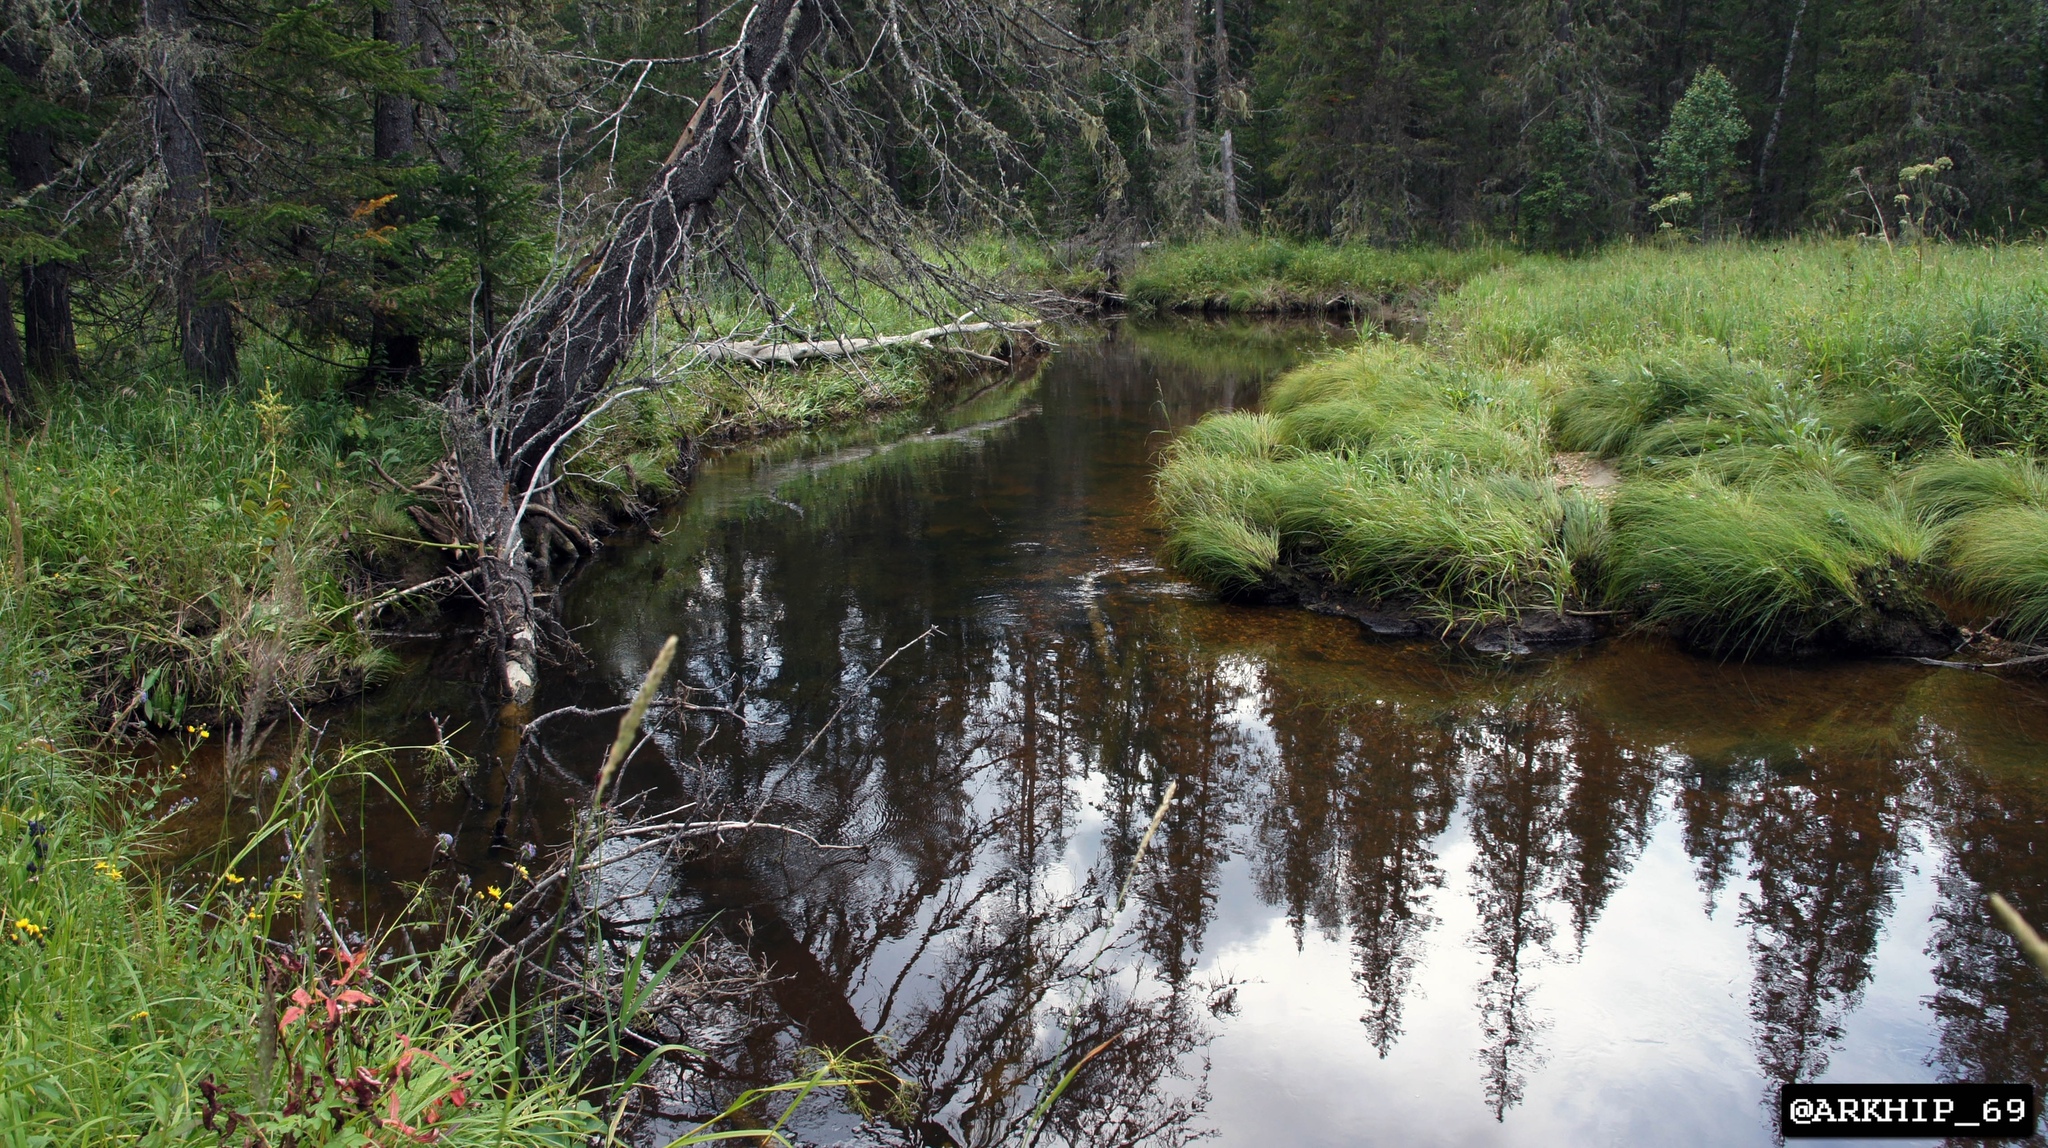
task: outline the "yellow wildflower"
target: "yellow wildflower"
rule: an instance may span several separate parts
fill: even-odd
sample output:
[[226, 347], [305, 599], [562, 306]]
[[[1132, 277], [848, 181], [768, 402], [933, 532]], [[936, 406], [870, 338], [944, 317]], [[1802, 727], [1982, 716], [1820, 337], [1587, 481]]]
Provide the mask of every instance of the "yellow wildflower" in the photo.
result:
[[527, 868], [523, 864], [515, 865], [515, 870], [519, 878], [523, 880], [529, 878], [530, 874]]
[[246, 879], [231, 871], [224, 872], [223, 876], [226, 882], [231, 885], [238, 885], [245, 882]]
[[136, 1011], [131, 1018], [131, 1020], [139, 1020], [148, 1018], [150, 1014], [147, 1009]]
[[514, 907], [513, 903], [508, 901], [502, 903], [502, 909], [508, 912], [512, 911]]
[[502, 890], [496, 885], [487, 886], [486, 892], [487, 896], [492, 899], [498, 899], [502, 897]]

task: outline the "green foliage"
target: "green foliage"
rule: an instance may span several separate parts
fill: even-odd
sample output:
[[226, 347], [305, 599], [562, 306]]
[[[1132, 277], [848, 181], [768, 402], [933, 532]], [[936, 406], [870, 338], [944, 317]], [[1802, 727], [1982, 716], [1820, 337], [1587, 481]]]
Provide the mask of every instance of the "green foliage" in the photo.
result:
[[1942, 533], [1946, 563], [1954, 583], [1961, 592], [2000, 617], [2000, 632], [2031, 642], [2048, 635], [2048, 510], [2037, 504], [1993, 505], [1961, 516]]
[[1589, 174], [1597, 166], [1596, 148], [1584, 121], [1574, 116], [1562, 116], [1543, 123], [1534, 133], [1533, 146], [1537, 162], [1519, 195], [1518, 216], [1521, 237], [1531, 247], [1549, 250], [1580, 250], [1602, 238], [1602, 217], [1610, 206], [1589, 182]]
[[1740, 109], [1733, 85], [1719, 69], [1709, 64], [1694, 75], [1684, 94], [1673, 107], [1668, 124], [1656, 144], [1653, 157], [1657, 190], [1667, 196], [1685, 194], [1711, 229], [1723, 200], [1740, 188], [1738, 147], [1750, 132]]

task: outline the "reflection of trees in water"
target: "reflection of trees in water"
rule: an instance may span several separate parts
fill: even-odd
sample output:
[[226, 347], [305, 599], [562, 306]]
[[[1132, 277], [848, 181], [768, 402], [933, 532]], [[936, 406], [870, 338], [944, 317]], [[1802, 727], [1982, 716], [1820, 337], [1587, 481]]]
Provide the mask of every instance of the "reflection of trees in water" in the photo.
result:
[[1718, 762], [1691, 761], [1680, 771], [1677, 803], [1685, 821], [1685, 840], [1710, 905], [1745, 854], [1755, 889], [1742, 895], [1740, 919], [1748, 927], [1753, 968], [1750, 1008], [1760, 1069], [1772, 1081], [1812, 1080], [1823, 1072], [1869, 981], [1878, 936], [1899, 887], [1901, 854], [1911, 847], [1906, 828], [1915, 763], [1878, 749], [1856, 752], [1810, 747], [1779, 759], [1757, 756]]
[[1348, 924], [1356, 960], [1353, 976], [1365, 1001], [1362, 1022], [1375, 1049], [1384, 1058], [1402, 1033], [1402, 1007], [1416, 964], [1419, 941], [1436, 922], [1427, 900], [1445, 882], [1432, 843], [1449, 823], [1458, 795], [1458, 748], [1454, 726], [1417, 721], [1397, 707], [1362, 698], [1352, 705], [1324, 705], [1281, 682], [1272, 691], [1267, 711], [1278, 752], [1255, 823], [1259, 849], [1255, 862], [1260, 896], [1285, 907], [1299, 937], [1310, 917], [1329, 936]]
[[1531, 702], [1480, 725], [1471, 734], [1470, 832], [1477, 852], [1471, 867], [1479, 921], [1476, 939], [1493, 964], [1479, 991], [1479, 1008], [1486, 1044], [1481, 1053], [1487, 1102], [1498, 1119], [1521, 1100], [1526, 1071], [1541, 1060], [1534, 1039], [1545, 1026], [1532, 1010], [1530, 973], [1548, 951], [1555, 930], [1544, 902], [1563, 897], [1567, 845], [1564, 834], [1564, 797], [1572, 763], [1557, 713]]
[[1756, 893], [1743, 897], [1741, 918], [1751, 929], [1750, 947], [1755, 968], [1750, 997], [1760, 1068], [1773, 1081], [1810, 1080], [1823, 1072], [1848, 1014], [1856, 1007], [1869, 980], [1877, 936], [1898, 887], [1908, 776], [1900, 762], [1819, 751], [1803, 754], [1794, 770], [1750, 792], [1741, 812]]
[[2048, 919], [2048, 846], [2041, 827], [2048, 824], [2048, 794], [2040, 778], [2019, 770], [1990, 777], [1965, 760], [1935, 775], [1936, 803], [1946, 854], [1937, 881], [1939, 900], [1929, 949], [1938, 991], [1926, 1002], [1941, 1021], [1941, 1036], [1928, 1061], [1942, 1079], [1961, 1081], [2025, 1081], [2048, 1085], [2048, 983], [2026, 962], [2009, 936], [1991, 920], [1984, 906], [1989, 892], [2000, 892], [2037, 926]]

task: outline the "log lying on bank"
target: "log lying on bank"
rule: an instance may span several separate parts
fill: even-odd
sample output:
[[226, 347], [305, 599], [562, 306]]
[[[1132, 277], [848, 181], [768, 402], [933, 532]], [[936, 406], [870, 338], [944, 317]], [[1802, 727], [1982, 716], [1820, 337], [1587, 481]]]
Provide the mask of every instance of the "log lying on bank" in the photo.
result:
[[[905, 334], [868, 337], [850, 337], [790, 343], [749, 341], [743, 340], [691, 345], [685, 350], [699, 364], [736, 361], [758, 366], [789, 365], [812, 359], [845, 357], [900, 346], [930, 347], [933, 340], [946, 336], [992, 332], [1033, 332], [1041, 323], [1036, 320], [1009, 323], [995, 322], [956, 323], [936, 326]], [[1002, 359], [968, 351], [977, 357], [1000, 363]]]

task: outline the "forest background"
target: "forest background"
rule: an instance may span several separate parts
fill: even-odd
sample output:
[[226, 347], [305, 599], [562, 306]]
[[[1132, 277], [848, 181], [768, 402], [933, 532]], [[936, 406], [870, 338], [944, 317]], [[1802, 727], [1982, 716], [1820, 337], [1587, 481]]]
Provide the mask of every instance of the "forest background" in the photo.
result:
[[[941, 52], [921, 76], [864, 64], [846, 40], [809, 64], [816, 80], [847, 83], [851, 114], [869, 116], [887, 192], [942, 232], [1001, 230], [1106, 245], [1241, 226], [1289, 236], [1387, 243], [1500, 241], [1573, 251], [1671, 224], [1711, 233], [1778, 235], [1813, 229], [1874, 233], [1890, 212], [1958, 234], [2028, 235], [2048, 211], [2048, 9], [2027, 0], [1723, 3], [1694, 0], [1304, 4], [1171, 0], [1162, 3], [1056, 5], [1055, 22], [1086, 40], [1043, 42], [1043, 60]], [[0, 333], [0, 374], [22, 402], [26, 373], [101, 377], [165, 344], [184, 344], [186, 366], [215, 382], [235, 373], [235, 342], [266, 331], [313, 355], [365, 367], [356, 383], [401, 382], [430, 360], [446, 369], [542, 275], [557, 226], [584, 196], [637, 186], [667, 154], [747, 11], [702, 0], [477, 4], [456, 0], [10, 0], [0, 87], [10, 203], [0, 222], [8, 307], [21, 315], [20, 352]], [[902, 112], [925, 88], [956, 92], [959, 109], [915, 125]], [[1673, 111], [1702, 75], [1718, 121], [1688, 127]], [[951, 164], [1006, 192], [1000, 215], [944, 175]], [[1659, 141], [1689, 131], [1708, 148], [1690, 164]]]

